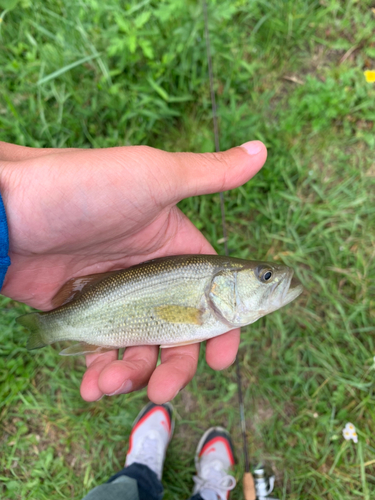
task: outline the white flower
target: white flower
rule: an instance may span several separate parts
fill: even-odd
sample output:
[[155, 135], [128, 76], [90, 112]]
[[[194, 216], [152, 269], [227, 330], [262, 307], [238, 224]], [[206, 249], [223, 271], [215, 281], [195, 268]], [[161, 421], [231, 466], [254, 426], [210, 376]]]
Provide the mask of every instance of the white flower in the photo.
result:
[[351, 423], [347, 423], [345, 426], [345, 428], [343, 430], [343, 436], [345, 440], [353, 440], [356, 444], [358, 441], [358, 436], [356, 432], [355, 426]]

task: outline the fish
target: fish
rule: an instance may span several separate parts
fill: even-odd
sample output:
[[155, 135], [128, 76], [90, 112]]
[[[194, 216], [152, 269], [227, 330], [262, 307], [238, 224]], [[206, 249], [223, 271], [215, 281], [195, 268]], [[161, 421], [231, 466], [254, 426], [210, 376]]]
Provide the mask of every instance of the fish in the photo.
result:
[[17, 322], [31, 331], [26, 347], [31, 350], [64, 341], [74, 341], [78, 342], [61, 351], [60, 355], [74, 355], [95, 353], [132, 346], [145, 345], [158, 345], [163, 348], [192, 344], [218, 336], [238, 327], [246, 326], [291, 302], [303, 292], [302, 284], [293, 276], [294, 270], [288, 266], [265, 262], [247, 260], [217, 255], [178, 255], [155, 259], [121, 270], [70, 279], [52, 299], [53, 310], [46, 312], [35, 312], [18, 317]]

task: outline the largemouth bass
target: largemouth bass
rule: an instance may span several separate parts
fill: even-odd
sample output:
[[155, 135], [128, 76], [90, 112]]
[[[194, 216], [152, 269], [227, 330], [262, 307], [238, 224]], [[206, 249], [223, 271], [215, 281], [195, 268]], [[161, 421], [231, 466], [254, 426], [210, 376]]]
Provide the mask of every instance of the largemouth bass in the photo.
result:
[[73, 279], [68, 282], [55, 297], [55, 304], [65, 304], [48, 312], [31, 313], [20, 317], [16, 320], [31, 331], [27, 346], [31, 350], [61, 341], [74, 340], [80, 343], [64, 349], [60, 355], [84, 354], [137, 345], [159, 345], [164, 348], [200, 342], [254, 322], [261, 317], [282, 307], [296, 298], [303, 290], [301, 285], [293, 276], [293, 270], [287, 266], [214, 255], [179, 255], [152, 260], [120, 271]]

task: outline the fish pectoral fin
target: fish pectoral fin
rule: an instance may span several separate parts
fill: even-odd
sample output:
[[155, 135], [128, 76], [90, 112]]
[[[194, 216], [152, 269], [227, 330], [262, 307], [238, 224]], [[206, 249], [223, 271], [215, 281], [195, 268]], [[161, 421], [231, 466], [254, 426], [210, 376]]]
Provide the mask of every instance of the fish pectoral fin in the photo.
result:
[[82, 355], [98, 353], [102, 353], [110, 351], [116, 349], [116, 347], [110, 346], [98, 346], [89, 344], [84, 342], [81, 342], [70, 346], [62, 350], [59, 354], [63, 356], [78, 355]]
[[52, 299], [52, 305], [54, 309], [65, 304], [77, 298], [84, 292], [106, 278], [107, 278], [120, 271], [111, 271], [109, 272], [96, 274], [73, 278], [66, 282], [60, 289]]
[[200, 325], [203, 323], [202, 316], [202, 310], [192, 307], [176, 305], [163, 305], [155, 308], [156, 313], [159, 318], [169, 323], [192, 324]]
[[172, 344], [168, 344], [160, 345], [160, 348], [169, 348], [183, 346], [189, 345], [202, 342], [206, 340], [207, 340], [207, 338], [203, 338], [201, 339], [197, 339], [186, 341], [179, 342]]

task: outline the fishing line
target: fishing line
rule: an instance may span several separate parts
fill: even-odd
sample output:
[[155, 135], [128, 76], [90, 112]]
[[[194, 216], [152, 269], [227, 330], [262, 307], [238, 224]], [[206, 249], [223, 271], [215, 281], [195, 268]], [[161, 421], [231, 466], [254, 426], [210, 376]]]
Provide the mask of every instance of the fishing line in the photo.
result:
[[[273, 489], [274, 485], [274, 476], [268, 476], [262, 464], [259, 464], [251, 474], [250, 467], [247, 443], [247, 436], [245, 414], [242, 389], [242, 382], [238, 354], [235, 362], [236, 366], [237, 388], [240, 414], [241, 430], [243, 442], [244, 463], [243, 490], [245, 500], [278, 500], [269, 496]], [[219, 134], [216, 98], [214, 88], [214, 82], [210, 44], [208, 25], [208, 17], [206, 0], [202, 0], [204, 16], [205, 34], [209, 77], [213, 124], [214, 131], [215, 151], [220, 153]], [[228, 241], [226, 225], [225, 210], [224, 193], [220, 191], [220, 202], [225, 255], [229, 257]]]
[[[242, 382], [238, 354], [235, 361], [236, 365], [237, 386], [240, 414], [241, 430], [243, 442], [243, 448], [245, 467], [245, 471], [243, 479], [243, 485], [245, 500], [255, 500], [256, 496], [254, 481], [250, 469], [246, 432], [246, 424], [244, 407], [242, 389]], [[208, 26], [208, 20], [207, 5], [205, 0], [203, 0], [203, 6], [205, 30], [205, 35], [208, 67], [210, 88], [214, 134], [215, 148], [215, 152], [220, 152], [219, 135], [216, 98], [214, 88], [214, 83], [210, 45]], [[224, 241], [225, 255], [229, 256], [228, 242], [226, 225], [225, 210], [224, 193], [220, 191], [220, 201], [223, 237]]]

